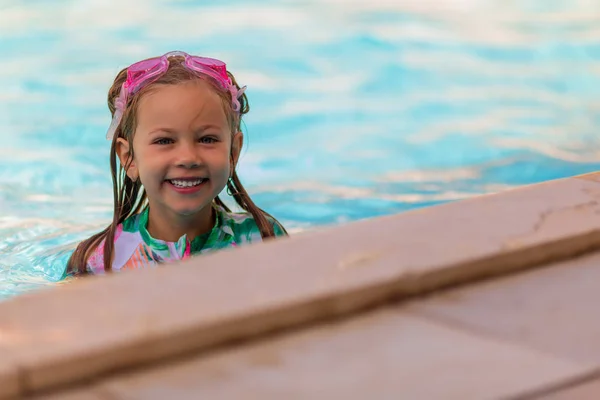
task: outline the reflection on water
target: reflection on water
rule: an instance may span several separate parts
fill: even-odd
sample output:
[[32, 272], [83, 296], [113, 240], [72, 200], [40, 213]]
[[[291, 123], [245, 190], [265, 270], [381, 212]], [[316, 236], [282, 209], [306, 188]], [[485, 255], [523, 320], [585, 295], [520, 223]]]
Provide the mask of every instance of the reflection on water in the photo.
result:
[[225, 59], [240, 82], [247, 84], [252, 110], [246, 121], [248, 141], [240, 166], [242, 177], [257, 202], [294, 230], [391, 213], [599, 169], [600, 157], [596, 129], [600, 116], [600, 4], [595, 0], [511, 0], [381, 1], [376, 4], [366, 0], [246, 1], [227, 0], [205, 7], [194, 1], [139, 0], [124, 2], [89, 0], [21, 1], [0, 0], [0, 142], [0, 298], [38, 287], [59, 278], [72, 245], [107, 223], [111, 214], [111, 188], [104, 134], [109, 122], [105, 93], [119, 69], [141, 58], [177, 49]]

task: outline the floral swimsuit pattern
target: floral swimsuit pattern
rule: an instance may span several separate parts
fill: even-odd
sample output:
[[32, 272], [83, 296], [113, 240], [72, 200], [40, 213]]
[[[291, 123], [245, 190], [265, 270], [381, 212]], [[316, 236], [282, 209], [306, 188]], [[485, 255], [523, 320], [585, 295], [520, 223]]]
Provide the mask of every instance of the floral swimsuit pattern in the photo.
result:
[[[112, 271], [143, 268], [161, 263], [185, 259], [193, 255], [211, 252], [217, 250], [234, 247], [255, 242], [261, 242], [262, 238], [258, 227], [251, 214], [226, 212], [222, 207], [214, 206], [216, 216], [214, 228], [208, 233], [197, 237], [190, 241], [184, 234], [177, 242], [168, 242], [152, 238], [147, 230], [148, 216], [148, 208], [146, 207], [143, 212], [130, 217], [117, 227], [114, 242], [114, 257], [112, 265]], [[87, 267], [88, 272], [95, 274], [104, 274], [104, 241], [94, 251], [88, 260]], [[276, 236], [284, 236], [285, 232], [277, 222], [271, 220]]]

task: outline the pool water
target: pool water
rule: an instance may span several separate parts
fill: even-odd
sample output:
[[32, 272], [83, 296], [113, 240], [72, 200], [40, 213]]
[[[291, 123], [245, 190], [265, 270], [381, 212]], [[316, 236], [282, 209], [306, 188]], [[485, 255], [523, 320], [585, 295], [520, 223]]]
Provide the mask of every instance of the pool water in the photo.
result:
[[108, 159], [109, 143], [103, 138], [110, 119], [106, 104], [107, 91], [118, 70], [140, 59], [178, 49], [225, 60], [240, 82], [247, 85], [252, 110], [246, 119], [246, 144], [239, 173], [256, 202], [294, 231], [393, 213], [600, 169], [600, 140], [596, 131], [600, 118], [600, 4], [595, 0], [469, 0], [425, 1], [313, 0], [297, 1], [233, 0], [214, 2], [150, 0], [72, 0], [36, 1], [0, 0], [0, 249], [0, 300], [53, 283], [61, 278], [67, 257], [77, 242], [108, 224], [113, 207]]

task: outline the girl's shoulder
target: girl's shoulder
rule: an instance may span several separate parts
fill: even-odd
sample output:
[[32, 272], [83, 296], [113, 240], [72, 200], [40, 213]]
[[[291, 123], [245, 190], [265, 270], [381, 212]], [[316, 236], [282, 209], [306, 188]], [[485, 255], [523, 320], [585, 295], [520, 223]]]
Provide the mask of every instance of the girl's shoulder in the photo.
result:
[[[227, 211], [220, 207], [216, 207], [217, 210], [221, 219], [221, 229], [227, 233], [234, 236], [235, 240], [243, 243], [248, 242], [261, 241], [262, 239], [259, 226], [253, 216], [247, 212], [235, 212]], [[280, 223], [272, 217], [268, 216], [267, 219], [273, 228], [275, 236], [287, 236], [286, 231]]]
[[[139, 227], [140, 213], [127, 218], [124, 222], [120, 224], [116, 227], [113, 244], [113, 253], [112, 270], [120, 269], [140, 246], [143, 242], [143, 239], [139, 232]], [[88, 259], [87, 264], [87, 271], [93, 274], [100, 274], [104, 273], [104, 256], [105, 240], [104, 238], [94, 250]]]

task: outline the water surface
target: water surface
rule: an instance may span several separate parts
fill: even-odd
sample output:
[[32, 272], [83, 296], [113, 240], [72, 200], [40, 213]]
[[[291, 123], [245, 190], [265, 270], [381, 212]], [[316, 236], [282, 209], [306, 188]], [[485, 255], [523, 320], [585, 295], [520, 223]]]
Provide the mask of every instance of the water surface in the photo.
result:
[[346, 0], [292, 1], [221, 1], [207, 7], [206, 2], [149, 0], [121, 1], [94, 0], [14, 1], [0, 0], [0, 193], [0, 298], [6, 298], [60, 279], [68, 253], [77, 242], [107, 224], [113, 208], [108, 158], [109, 143], [103, 138], [110, 119], [106, 104], [107, 91], [118, 70], [140, 59], [178, 49], [225, 60], [240, 82], [247, 85], [252, 110], [246, 120], [246, 146], [239, 172], [255, 201], [294, 231], [393, 213], [600, 169], [598, 138], [600, 75], [600, 3], [594, 1], [552, 0], [510, 1], [506, 0], [388, 1]]

